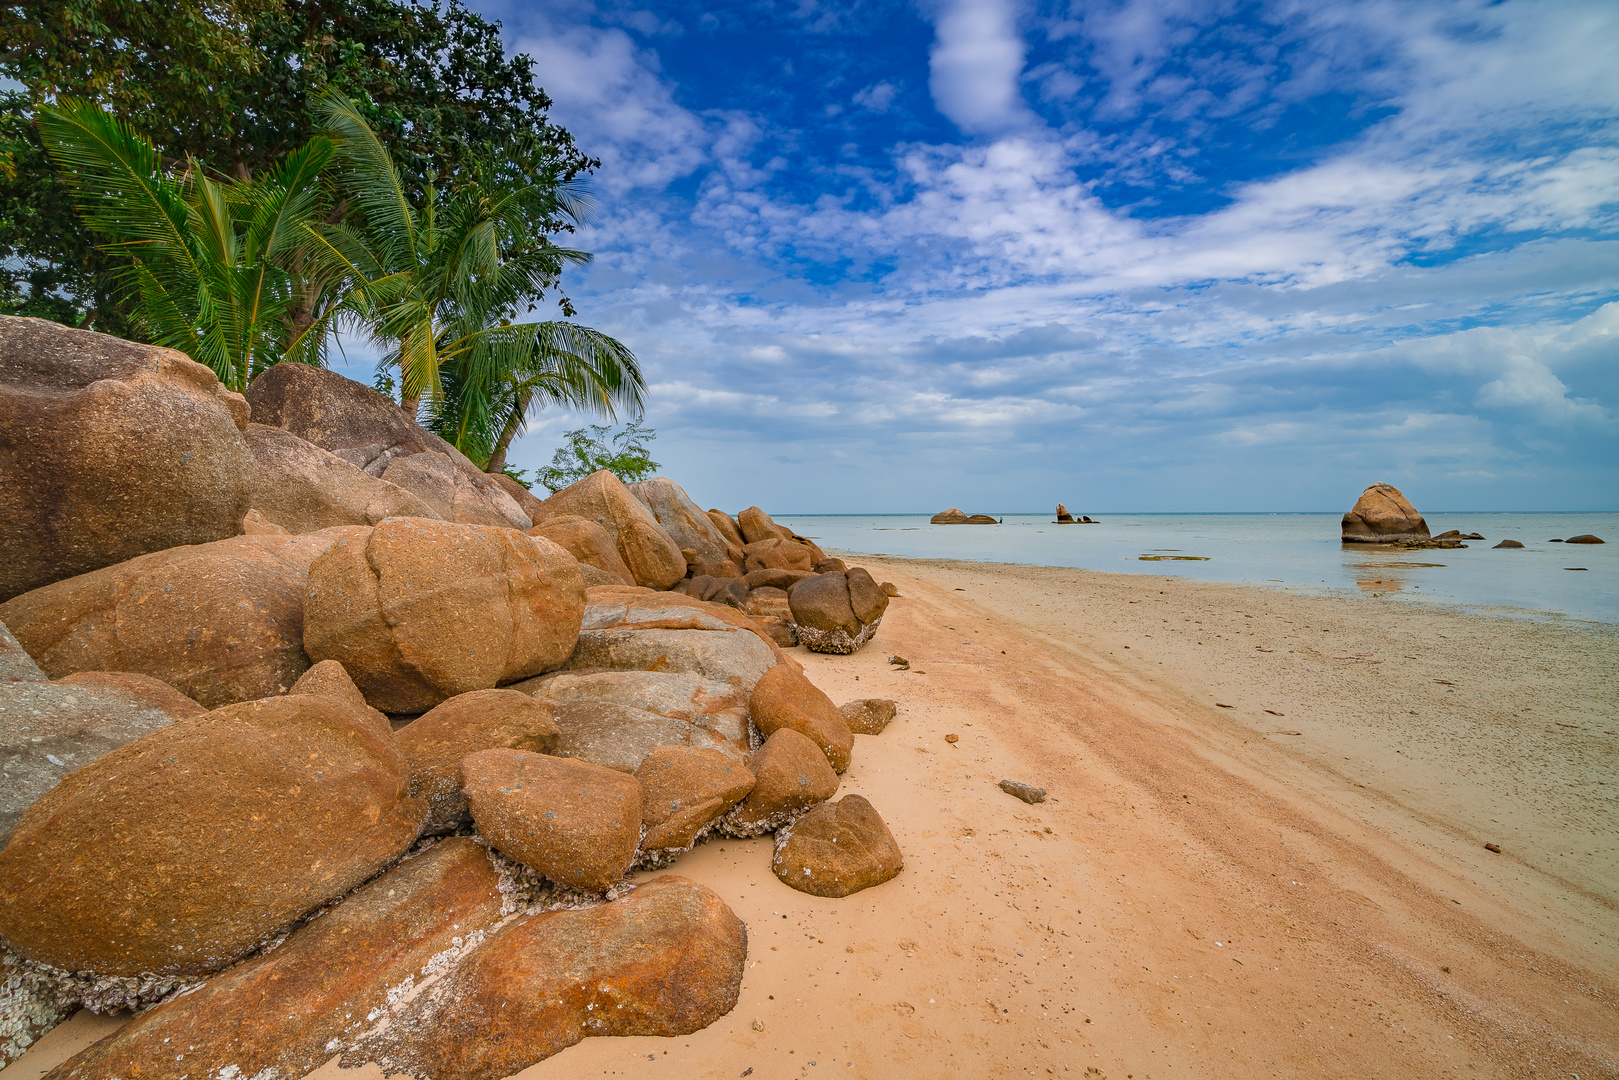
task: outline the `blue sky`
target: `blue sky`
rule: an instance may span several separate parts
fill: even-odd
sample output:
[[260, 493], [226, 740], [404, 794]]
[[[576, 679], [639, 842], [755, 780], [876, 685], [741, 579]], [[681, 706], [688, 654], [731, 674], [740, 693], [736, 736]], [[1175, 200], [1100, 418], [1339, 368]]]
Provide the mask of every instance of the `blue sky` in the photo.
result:
[[[812, 513], [1046, 509], [1059, 500], [1080, 511], [1345, 510], [1368, 482], [1387, 480], [1430, 509], [1619, 509], [1619, 4], [1531, 3], [924, 0], [793, 0], [727, 3], [475, 0], [532, 57], [560, 120], [603, 165], [591, 183], [599, 212], [580, 240], [598, 259], [567, 280], [582, 320], [630, 343], [649, 371], [656, 457], [702, 504]], [[577, 417], [546, 413], [513, 451], [516, 465], [542, 464]]]

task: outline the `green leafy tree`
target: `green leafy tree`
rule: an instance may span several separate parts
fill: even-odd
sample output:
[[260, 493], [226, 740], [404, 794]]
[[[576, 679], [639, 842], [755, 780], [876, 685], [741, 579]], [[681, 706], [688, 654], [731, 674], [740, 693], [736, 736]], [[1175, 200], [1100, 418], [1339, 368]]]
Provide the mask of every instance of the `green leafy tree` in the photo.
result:
[[193, 160], [182, 169], [166, 168], [152, 142], [92, 103], [70, 99], [39, 110], [37, 121], [41, 137], [71, 191], [82, 219], [103, 241], [100, 248], [115, 261], [109, 275], [133, 300], [133, 320], [148, 340], [180, 350], [211, 367], [226, 386], [240, 393], [260, 370], [285, 358], [321, 360], [327, 315], [295, 326], [294, 311], [302, 306], [305, 281], [286, 270], [314, 240], [308, 226], [321, 202], [320, 175], [334, 153], [331, 141], [317, 137], [253, 180], [215, 181]]
[[532, 230], [535, 220], [580, 220], [587, 204], [573, 182], [551, 177], [537, 181], [478, 162], [442, 193], [432, 181], [424, 184], [419, 206], [413, 198], [409, 182], [354, 101], [333, 93], [321, 102], [323, 126], [337, 147], [335, 173], [341, 194], [354, 209], [348, 221], [317, 228], [323, 244], [316, 258], [352, 299], [344, 317], [384, 352], [383, 366], [397, 369], [401, 405], [415, 416], [425, 404], [431, 426], [495, 473], [504, 467], [505, 452], [533, 409], [546, 402], [613, 415], [618, 408], [640, 411], [645, 383], [629, 348], [596, 330], [566, 322], [515, 322], [558, 283], [564, 266], [589, 261], [588, 253], [558, 246]]
[[537, 478], [552, 494], [604, 468], [628, 484], [653, 476], [660, 465], [650, 457], [649, 444], [657, 434], [636, 419], [615, 434], [609, 425], [594, 425], [565, 432], [565, 444], [556, 451], [550, 465], [538, 470]]
[[[72, 194], [48, 160], [33, 123], [37, 108], [66, 96], [95, 101], [151, 137], [166, 161], [201, 160], [219, 176], [249, 179], [307, 143], [314, 131], [311, 103], [329, 89], [347, 93], [388, 145], [414, 198], [430, 181], [442, 188], [481, 161], [533, 182], [572, 181], [597, 164], [578, 150], [570, 133], [548, 121], [549, 104], [526, 54], [506, 55], [499, 27], [454, 0], [20, 0], [0, 8], [0, 75], [22, 87], [0, 93], [0, 309], [136, 336], [106, 275], [114, 263], [71, 209]], [[532, 221], [534, 232], [550, 235], [569, 227], [564, 216]]]

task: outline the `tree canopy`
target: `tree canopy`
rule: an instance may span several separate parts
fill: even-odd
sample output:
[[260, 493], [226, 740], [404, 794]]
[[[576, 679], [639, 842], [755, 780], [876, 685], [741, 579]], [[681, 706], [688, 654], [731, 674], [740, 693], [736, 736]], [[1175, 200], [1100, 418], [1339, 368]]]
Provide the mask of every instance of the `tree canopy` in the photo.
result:
[[[347, 94], [383, 139], [414, 196], [430, 185], [449, 189], [484, 162], [497, 162], [513, 182], [568, 183], [596, 166], [548, 116], [549, 102], [526, 55], [506, 56], [498, 25], [451, 0], [21, 0], [0, 9], [0, 75], [23, 86], [0, 96], [0, 309], [130, 335], [137, 333], [109, 285], [110, 262], [72, 211], [72, 194], [45, 155], [32, 120], [39, 105], [70, 95], [103, 106], [152, 139], [164, 160], [195, 159], [220, 174], [247, 179], [307, 143], [315, 130], [312, 103], [329, 89]], [[569, 230], [565, 214], [532, 221], [536, 235]]]

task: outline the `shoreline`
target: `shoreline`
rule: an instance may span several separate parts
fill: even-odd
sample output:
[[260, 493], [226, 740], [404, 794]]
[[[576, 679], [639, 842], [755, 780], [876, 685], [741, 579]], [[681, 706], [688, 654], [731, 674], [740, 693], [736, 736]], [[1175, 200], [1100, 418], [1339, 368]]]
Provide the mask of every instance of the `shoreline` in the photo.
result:
[[[881, 1076], [907, 1066], [941, 1077], [1105, 1077], [1434, 1076], [1619, 1075], [1619, 909], [1613, 865], [1619, 738], [1582, 731], [1616, 700], [1615, 630], [1380, 605], [1375, 601], [1136, 574], [869, 557], [860, 562], [901, 589], [874, 642], [850, 657], [790, 651], [834, 701], [891, 696], [900, 716], [881, 736], [860, 736], [839, 793], [868, 796], [895, 834], [907, 866], [893, 881], [837, 901], [800, 894], [773, 878], [770, 839], [708, 841], [667, 870], [713, 887], [749, 925], [748, 964], [736, 1009], [689, 1037], [589, 1039], [518, 1074], [526, 1080], [587, 1076]], [[69, 1041], [118, 1022], [80, 1015], [11, 1067], [21, 1079]], [[1520, 702], [1583, 689], [1593, 697], [1525, 722]], [[995, 787], [1005, 777], [1048, 787], [1048, 802], [1027, 806]], [[375, 1067], [345, 1071], [328, 1064], [310, 1078], [381, 1080]], [[1598, 846], [1585, 856], [1567, 844], [1580, 830]], [[895, 653], [910, 658], [909, 672], [885, 663]]]

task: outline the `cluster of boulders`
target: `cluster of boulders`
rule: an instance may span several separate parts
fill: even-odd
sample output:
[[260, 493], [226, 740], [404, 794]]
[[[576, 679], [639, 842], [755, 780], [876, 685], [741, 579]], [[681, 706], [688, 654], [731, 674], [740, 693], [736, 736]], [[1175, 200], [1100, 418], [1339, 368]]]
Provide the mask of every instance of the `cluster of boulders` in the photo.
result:
[[0, 1065], [78, 1004], [145, 1009], [123, 1029], [60, 1066], [51, 1077], [302, 1075], [336, 1054], [424, 1077], [503, 1077], [588, 1036], [694, 1032], [735, 1005], [747, 949], [746, 927], [711, 889], [674, 875], [631, 888], [630, 870], [667, 866], [706, 837], [775, 835], [774, 872], [813, 896], [841, 896], [891, 879], [903, 866], [893, 835], [864, 798], [833, 799], [859, 733], [878, 734], [896, 709], [876, 699], [836, 707], [783, 648], [850, 652], [872, 637], [892, 592], [759, 511], [703, 512], [668, 478], [628, 486], [604, 471], [541, 501], [507, 478], [487, 475], [374, 391], [312, 366], [275, 365], [237, 396], [185, 356], [34, 320], [0, 319], [0, 533], [11, 551], [0, 584]]
[[1064, 504], [1058, 503], [1056, 507], [1056, 524], [1087, 524], [1098, 523], [1088, 516], [1082, 515], [1077, 518], [1069, 512]]

